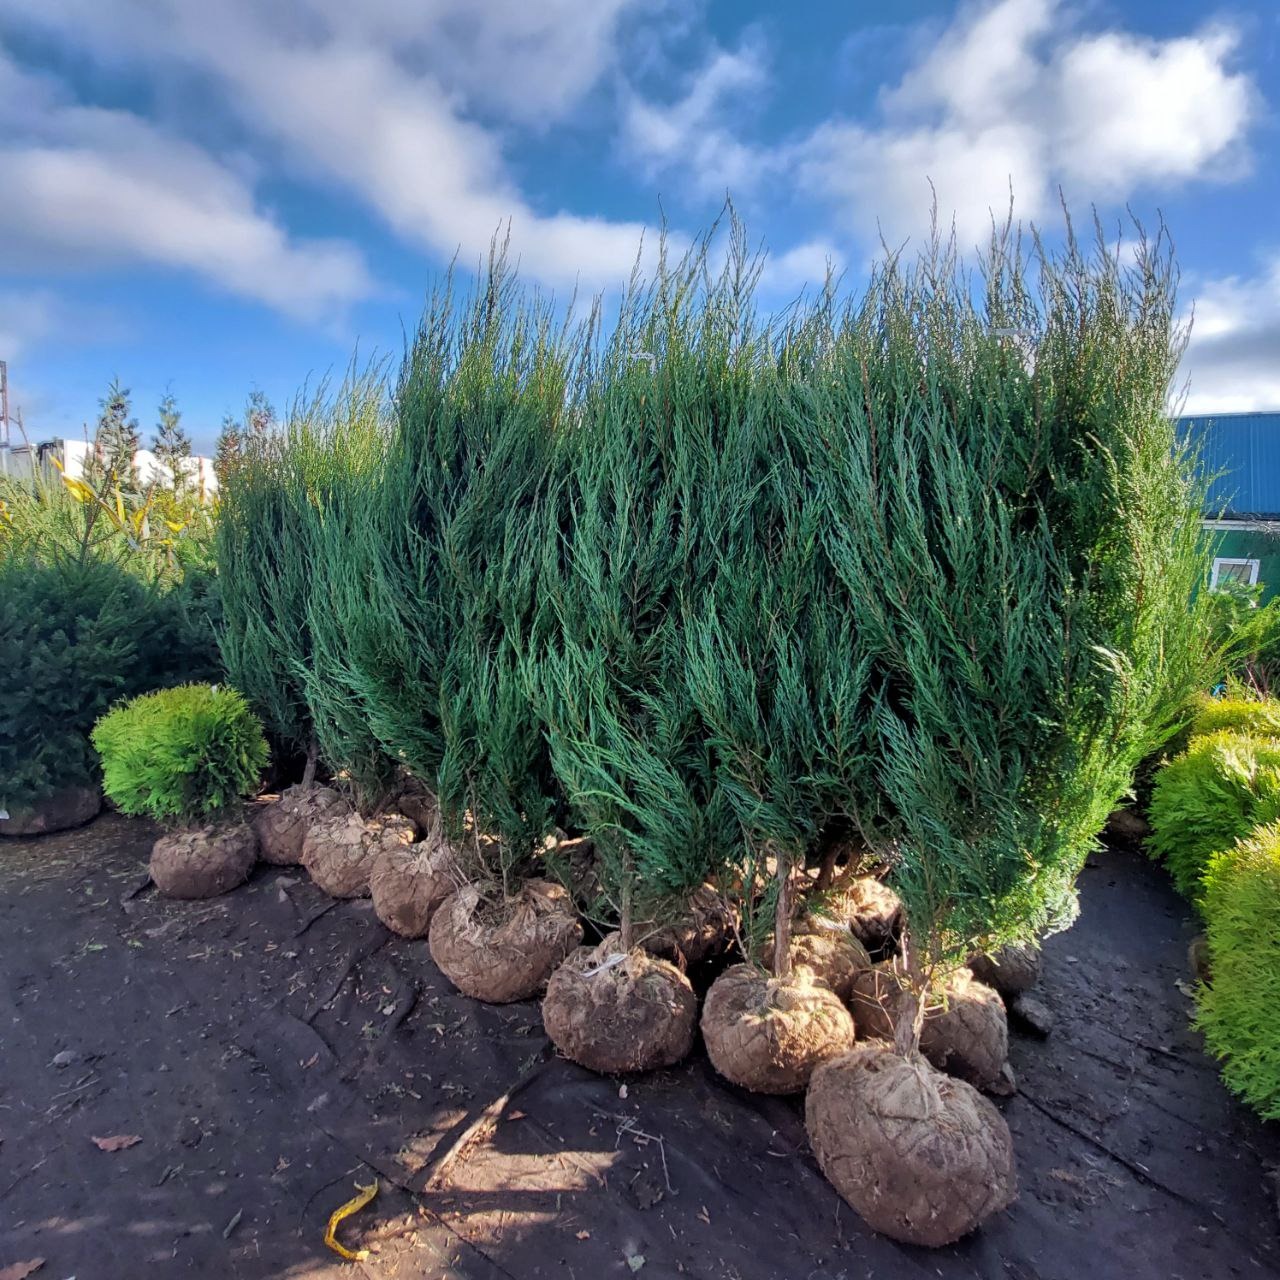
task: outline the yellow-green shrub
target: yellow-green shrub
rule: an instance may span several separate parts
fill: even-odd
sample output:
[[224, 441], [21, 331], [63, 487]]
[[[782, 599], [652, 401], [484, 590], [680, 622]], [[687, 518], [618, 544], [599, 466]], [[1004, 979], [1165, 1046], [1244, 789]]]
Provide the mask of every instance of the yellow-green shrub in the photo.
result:
[[1212, 969], [1212, 985], [1199, 989], [1197, 1026], [1204, 1033], [1209, 1050], [1220, 1059], [1226, 1084], [1268, 1119], [1280, 1119], [1280, 823], [1262, 827], [1229, 851], [1212, 858], [1203, 878], [1203, 903]]
[[123, 813], [188, 824], [218, 815], [255, 789], [269, 753], [260, 723], [238, 691], [209, 685], [191, 684], [138, 697], [113, 709], [98, 721], [91, 738], [102, 760], [104, 790]]
[[1225, 851], [1257, 825], [1280, 818], [1280, 740], [1223, 731], [1192, 739], [1187, 751], [1166, 765], [1156, 777], [1148, 814], [1152, 830], [1148, 848], [1165, 862], [1181, 892], [1193, 900], [1199, 898], [1201, 877], [1212, 856]]
[[1269, 698], [1252, 698], [1237, 696], [1216, 699], [1206, 695], [1198, 702], [1189, 732], [1191, 738], [1202, 737], [1226, 730], [1262, 737], [1280, 738], [1280, 701]]

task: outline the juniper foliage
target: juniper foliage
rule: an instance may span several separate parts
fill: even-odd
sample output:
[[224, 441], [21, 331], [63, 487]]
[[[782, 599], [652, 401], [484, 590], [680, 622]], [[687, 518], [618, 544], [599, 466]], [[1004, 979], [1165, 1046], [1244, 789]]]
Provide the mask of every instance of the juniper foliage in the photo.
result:
[[715, 569], [714, 533], [703, 518], [717, 450], [750, 400], [753, 351], [733, 348], [731, 298], [736, 282], [732, 266], [717, 279], [708, 279], [708, 243], [674, 263], [662, 251], [651, 283], [635, 276], [568, 443], [554, 502], [556, 525], [542, 537], [541, 622], [530, 668], [532, 690], [543, 716], [555, 775], [565, 790], [575, 825], [593, 838], [601, 897], [587, 907], [604, 923], [620, 921], [624, 949], [632, 946], [635, 926], [664, 922], [688, 892], [727, 866], [738, 835], [685, 672], [685, 632]]

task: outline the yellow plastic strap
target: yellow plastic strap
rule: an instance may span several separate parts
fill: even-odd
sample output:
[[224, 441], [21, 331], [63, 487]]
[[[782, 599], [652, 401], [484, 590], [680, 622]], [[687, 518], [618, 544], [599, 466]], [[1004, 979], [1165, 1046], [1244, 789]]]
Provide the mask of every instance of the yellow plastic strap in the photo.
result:
[[354, 1251], [348, 1249], [336, 1240], [335, 1233], [337, 1226], [345, 1219], [360, 1210], [373, 1200], [378, 1191], [377, 1179], [370, 1185], [355, 1184], [358, 1194], [335, 1210], [329, 1217], [324, 1243], [346, 1260], [361, 1261], [368, 1257], [368, 1251], [363, 1249]]

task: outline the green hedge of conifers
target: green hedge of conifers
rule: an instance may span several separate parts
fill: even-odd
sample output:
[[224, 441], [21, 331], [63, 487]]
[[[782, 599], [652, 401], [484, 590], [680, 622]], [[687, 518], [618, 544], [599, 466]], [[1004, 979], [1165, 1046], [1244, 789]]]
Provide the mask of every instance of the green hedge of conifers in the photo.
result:
[[1071, 918], [1075, 877], [1108, 813], [1207, 674], [1199, 485], [1164, 408], [1180, 345], [1168, 244], [1144, 241], [1124, 267], [1104, 247], [1024, 252], [1011, 234], [995, 238], [979, 291], [949, 245], [937, 243], [919, 264], [889, 260], [855, 299], [828, 291], [778, 317], [757, 311], [758, 264], [736, 234], [724, 255], [708, 242], [635, 277], [615, 316], [569, 324], [517, 284], [499, 255], [468, 296], [446, 287], [430, 304], [390, 394], [355, 381], [321, 404], [302, 407], [277, 457], [246, 460], [229, 479], [219, 549], [233, 677], [279, 734], [316, 745], [329, 772], [348, 776], [368, 808], [400, 766], [427, 782], [480, 873], [508, 888], [531, 869], [553, 825], [595, 834], [609, 919], [631, 898], [664, 896], [709, 873], [749, 912], [766, 895], [764, 872], [845, 852], [891, 869], [923, 961], [944, 963]]
[[1211, 1052], [1221, 1059], [1223, 1077], [1228, 1086], [1268, 1119], [1280, 1119], [1280, 949], [1280, 826], [1274, 824], [1260, 827], [1234, 847], [1213, 857], [1204, 875], [1202, 905], [1206, 923], [1212, 981], [1198, 990], [1199, 1024]]

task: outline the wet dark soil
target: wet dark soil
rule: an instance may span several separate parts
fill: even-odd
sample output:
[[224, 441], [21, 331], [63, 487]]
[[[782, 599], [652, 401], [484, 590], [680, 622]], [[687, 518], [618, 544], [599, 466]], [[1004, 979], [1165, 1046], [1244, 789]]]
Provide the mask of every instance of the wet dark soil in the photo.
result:
[[[1083, 916], [1073, 930], [1048, 941], [1039, 995], [1057, 1016], [1050, 1038], [1012, 1037], [1019, 1094], [1000, 1103], [1016, 1140], [1022, 1188], [1017, 1204], [961, 1245], [934, 1253], [898, 1246], [867, 1231], [822, 1178], [806, 1146], [799, 1101], [749, 1096], [721, 1082], [699, 1048], [684, 1066], [626, 1082], [594, 1076], [556, 1057], [543, 1034], [536, 1003], [488, 1007], [460, 997], [432, 966], [425, 942], [394, 938], [365, 902], [331, 902], [297, 869], [260, 868], [248, 885], [204, 904], [164, 901], [145, 885], [149, 827], [108, 814], [76, 833], [0, 843], [0, 1268], [43, 1257], [39, 1280], [133, 1280], [136, 1276], [498, 1278], [776, 1280], [934, 1277], [997, 1280], [1203, 1280], [1280, 1274], [1277, 1201], [1280, 1134], [1228, 1098], [1189, 1023], [1186, 948], [1195, 926], [1160, 872], [1130, 850], [1101, 853], [1082, 877]], [[369, 1257], [345, 1263], [322, 1243], [329, 1214], [376, 1177], [378, 1197], [339, 1228], [339, 1237]], [[141, 1140], [118, 1151], [101, 1151], [92, 1139], [125, 1136]]]

